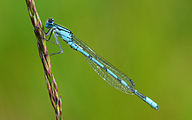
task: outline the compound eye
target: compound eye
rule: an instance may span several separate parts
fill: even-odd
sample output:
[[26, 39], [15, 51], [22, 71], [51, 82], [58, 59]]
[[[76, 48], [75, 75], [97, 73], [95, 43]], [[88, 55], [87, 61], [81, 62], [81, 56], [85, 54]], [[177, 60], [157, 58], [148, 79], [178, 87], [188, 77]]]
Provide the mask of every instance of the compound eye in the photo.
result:
[[50, 18], [49, 17], [48, 21], [51, 25], [52, 24], [54, 23], [54, 19]]

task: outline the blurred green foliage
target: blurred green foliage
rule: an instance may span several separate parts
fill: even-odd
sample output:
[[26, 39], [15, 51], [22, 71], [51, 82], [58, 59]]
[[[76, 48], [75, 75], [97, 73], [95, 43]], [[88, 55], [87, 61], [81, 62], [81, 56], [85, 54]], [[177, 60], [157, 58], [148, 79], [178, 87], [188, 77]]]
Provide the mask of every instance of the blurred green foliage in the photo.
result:
[[[80, 53], [73, 50], [65, 43], [61, 41], [65, 54], [52, 56], [52, 67], [59, 89], [59, 93], [62, 94], [63, 110], [63, 114], [64, 120], [137, 120], [141, 119], [152, 120], [191, 120], [192, 95], [190, 94], [192, 81], [192, 17], [191, 13], [192, 9], [192, 0], [139, 0], [137, 1], [127, 0], [59, 0], [55, 1], [51, 0], [40, 0], [36, 2], [37, 10], [43, 23], [50, 17], [54, 18], [56, 23], [63, 25], [72, 30], [74, 34], [85, 42], [99, 54], [134, 80], [137, 88], [140, 92], [151, 98], [159, 104], [160, 110], [156, 111], [152, 109], [145, 103], [135, 96], [127, 95], [115, 89], [109, 85], [95, 73]], [[38, 55], [36, 40], [26, 6], [25, 1], [11, 1], [1, 0], [0, 9], [1, 7], [0, 16], [0, 35], [1, 33], [0, 47], [0, 120], [55, 120], [55, 114], [50, 102], [44, 76], [43, 68]], [[55, 52], [59, 51], [59, 47], [47, 42], [49, 52]]]

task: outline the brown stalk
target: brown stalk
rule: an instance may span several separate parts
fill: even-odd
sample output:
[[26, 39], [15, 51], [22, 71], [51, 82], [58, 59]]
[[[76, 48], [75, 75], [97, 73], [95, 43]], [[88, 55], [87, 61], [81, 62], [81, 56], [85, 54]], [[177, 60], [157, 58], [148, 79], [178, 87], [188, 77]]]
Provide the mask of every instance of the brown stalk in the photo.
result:
[[59, 97], [57, 84], [55, 80], [54, 75], [52, 73], [50, 58], [50, 57], [47, 50], [46, 44], [46, 40], [44, 39], [45, 35], [43, 25], [42, 27], [42, 23], [36, 9], [34, 0], [26, 0], [26, 2], [29, 14], [32, 24], [33, 25], [35, 34], [37, 38], [37, 44], [39, 52], [39, 55], [43, 65], [45, 77], [50, 98], [51, 102], [56, 114], [56, 120], [62, 120], [62, 109], [61, 96]]

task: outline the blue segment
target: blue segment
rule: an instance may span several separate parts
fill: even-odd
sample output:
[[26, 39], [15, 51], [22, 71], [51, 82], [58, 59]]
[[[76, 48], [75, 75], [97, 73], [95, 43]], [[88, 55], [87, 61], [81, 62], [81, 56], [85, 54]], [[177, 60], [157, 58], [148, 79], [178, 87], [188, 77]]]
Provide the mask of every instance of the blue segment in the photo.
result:
[[146, 101], [148, 104], [152, 104], [153, 102], [150, 98], [146, 97]]
[[89, 54], [81, 49], [78, 51], [80, 52], [87, 57], [89, 56]]
[[70, 33], [63, 31], [61, 31], [57, 30], [57, 33], [63, 37], [71, 39], [72, 38]]
[[92, 62], [93, 61], [97, 64], [102, 68], [105, 67], [103, 65], [94, 58], [92, 58]]
[[107, 68], [107, 72], [113, 76], [113, 77], [117, 79], [117, 77], [113, 72], [108, 69]]
[[100, 64], [96, 59], [92, 58], [91, 60], [97, 64], [97, 65], [101, 65]]
[[72, 43], [71, 46], [72, 48], [76, 50], [78, 48], [74, 43], [70, 42]]
[[156, 103], [151, 99], [142, 94], [136, 90], [135, 89], [135, 94], [144, 101], [148, 104], [153, 108], [157, 110], [160, 108], [158, 107], [157, 103]]
[[83, 54], [88, 62], [95, 71], [107, 82], [114, 87], [123, 92], [129, 94], [134, 94], [136, 95], [148, 104], [153, 108], [157, 110], [159, 109], [158, 105], [152, 100], [139, 92], [136, 90], [135, 85], [132, 79], [131, 79], [122, 72], [115, 67], [103, 58], [95, 53], [88, 45], [74, 36], [72, 32], [68, 29], [54, 23], [54, 19], [48, 19], [48, 20], [44, 26], [50, 30], [46, 33], [46, 37], [47, 36], [50, 34], [48, 41], [50, 40], [51, 34], [53, 34], [55, 38], [57, 44], [60, 46], [61, 52], [55, 53], [53, 53], [53, 55], [63, 53], [62, 47], [61, 46], [57, 38], [58, 35], [61, 38], [75, 50], [76, 50]]
[[156, 104], [158, 103], [156, 103], [152, 100], [150, 98], [146, 97], [146, 103], [147, 103], [153, 108], [157, 110], [159, 109], [158, 105]]
[[126, 86], [128, 86], [128, 85], [125, 81], [121, 80], [121, 83]]

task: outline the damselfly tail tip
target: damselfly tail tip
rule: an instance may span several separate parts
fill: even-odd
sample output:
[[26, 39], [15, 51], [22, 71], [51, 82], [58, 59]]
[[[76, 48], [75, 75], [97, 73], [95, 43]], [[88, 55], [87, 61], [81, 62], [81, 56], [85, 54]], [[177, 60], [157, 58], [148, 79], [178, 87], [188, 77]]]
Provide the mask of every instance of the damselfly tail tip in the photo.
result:
[[159, 111], [159, 107], [157, 103], [153, 102], [151, 105], [151, 107], [158, 111]]

